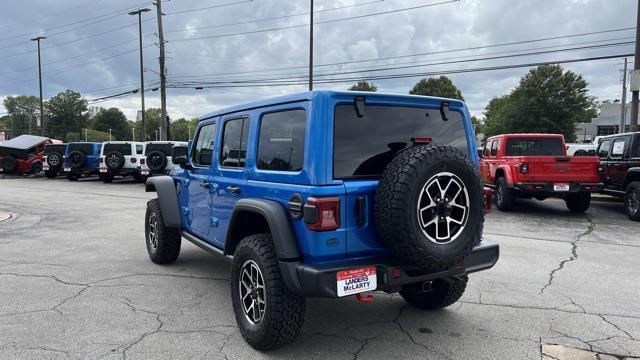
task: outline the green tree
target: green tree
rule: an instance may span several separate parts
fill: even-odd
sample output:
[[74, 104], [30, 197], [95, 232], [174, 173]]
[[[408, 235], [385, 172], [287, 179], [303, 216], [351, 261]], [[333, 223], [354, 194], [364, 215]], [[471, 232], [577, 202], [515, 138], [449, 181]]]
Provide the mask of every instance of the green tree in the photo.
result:
[[88, 121], [85, 113], [88, 109], [86, 100], [77, 92], [70, 90], [66, 90], [49, 99], [46, 104], [46, 110], [48, 114], [47, 132], [49, 136], [56, 138], [64, 138], [67, 133], [72, 132], [80, 133], [82, 129], [86, 127]]
[[198, 124], [199, 118], [194, 118], [189, 120], [182, 118], [172, 122], [170, 127], [171, 129], [171, 140], [180, 141], [186, 141], [190, 140], [189, 133], [193, 137]]
[[109, 132], [102, 132], [91, 129], [82, 129], [81, 133], [74, 132], [70, 132], [66, 134], [64, 138], [65, 138], [67, 142], [83, 141], [96, 142], [100, 142], [109, 141]]
[[363, 81], [359, 81], [348, 89], [351, 91], [358, 91], [375, 92], [377, 91], [377, 87], [372, 83], [362, 80]]
[[485, 114], [486, 118], [485, 125], [492, 131], [487, 131], [487, 135], [506, 132], [521, 133], [531, 132], [548, 133], [562, 133], [568, 141], [573, 141], [575, 137], [575, 124], [591, 117], [594, 113], [595, 105], [594, 98], [588, 94], [588, 83], [582, 76], [571, 71], [564, 71], [560, 65], [543, 65], [528, 72], [520, 81], [519, 85], [508, 95], [492, 100], [487, 107]]
[[14, 137], [24, 134], [28, 134], [30, 129], [32, 134], [40, 134], [40, 129], [36, 130], [37, 118], [40, 116], [39, 111], [39, 99], [34, 96], [28, 96], [23, 95], [19, 96], [9, 96], [2, 102], [8, 114], [8, 118], [5, 124], [6, 128], [11, 129], [10, 137]]
[[441, 76], [437, 78], [426, 78], [421, 80], [408, 92], [413, 95], [419, 95], [441, 97], [464, 100], [461, 92], [447, 76]]
[[471, 116], [471, 120], [473, 127], [474, 125], [475, 133], [478, 134], [483, 134], [484, 132], [484, 126], [482, 122], [475, 116]]
[[[112, 140], [124, 140], [130, 138], [130, 125], [124, 113], [117, 108], [110, 108], [108, 109], [100, 108], [91, 119], [91, 128], [97, 131], [109, 134], [109, 129], [111, 129], [112, 136]], [[107, 140], [109, 139], [107, 135]]]
[[141, 120], [134, 122], [132, 126], [135, 130], [136, 141], [152, 141], [156, 139], [156, 130], [158, 130], [160, 125], [161, 109], [157, 108], [150, 108], [145, 110], [146, 134], [146, 138], [143, 139], [142, 135], [143, 129]]

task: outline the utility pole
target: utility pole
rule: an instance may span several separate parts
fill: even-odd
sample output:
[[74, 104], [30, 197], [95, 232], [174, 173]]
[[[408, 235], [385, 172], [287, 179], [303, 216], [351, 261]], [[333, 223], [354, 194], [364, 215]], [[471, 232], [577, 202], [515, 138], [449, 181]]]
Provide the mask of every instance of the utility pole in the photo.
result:
[[314, 13], [314, 0], [310, 0], [310, 33], [309, 56], [309, 91], [313, 91], [313, 55], [314, 51], [313, 47], [314, 29], [313, 31]]
[[38, 70], [39, 76], [39, 92], [40, 100], [39, 104], [40, 110], [40, 124], [36, 124], [41, 127], [41, 135], [45, 137], [45, 124], [44, 120], [43, 101], [42, 77], [41, 64], [41, 54], [40, 41], [47, 38], [43, 36], [39, 36], [34, 38], [30, 39], [32, 41], [36, 41], [37, 43], [38, 67], [39, 71]]
[[621, 116], [619, 126], [619, 133], [624, 133], [626, 126], [626, 97], [627, 87], [626, 88], [627, 71], [628, 61], [626, 57], [624, 60], [623, 78], [623, 82], [621, 102]]
[[144, 81], [144, 64], [143, 57], [142, 34], [141, 17], [142, 13], [150, 11], [151, 10], [147, 8], [143, 8], [127, 13], [130, 15], [138, 15], [139, 29], [139, 49], [140, 69], [141, 89], [141, 101], [142, 115], [141, 113], [142, 129], [143, 134], [142, 137], [142, 141], [146, 141], [146, 129], [145, 114]]
[[[630, 131], [633, 132], [637, 131], [638, 117], [638, 103], [640, 99], [639, 89], [635, 88], [632, 88], [632, 99], [631, 110], [630, 127]], [[634, 62], [634, 71], [637, 77], [638, 70], [640, 70], [640, 0], [638, 2], [637, 14], [636, 35], [635, 53]]]
[[135, 129], [136, 128], [132, 127], [132, 141], [135, 142]]
[[162, 5], [162, 0], [156, 0], [155, 4], [157, 8], [158, 33], [160, 54], [159, 58], [160, 74], [160, 84], [161, 106], [160, 136], [161, 141], [167, 140], [168, 135], [167, 130], [168, 124], [166, 106], [166, 85], [165, 62], [165, 44], [163, 32], [163, 26], [162, 19], [163, 15], [161, 7]]

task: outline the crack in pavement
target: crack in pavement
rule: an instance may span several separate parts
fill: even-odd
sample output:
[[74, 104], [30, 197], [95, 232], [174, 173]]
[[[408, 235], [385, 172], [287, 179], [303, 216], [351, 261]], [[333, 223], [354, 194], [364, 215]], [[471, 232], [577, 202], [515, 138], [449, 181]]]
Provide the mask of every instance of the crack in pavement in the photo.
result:
[[408, 308], [408, 304], [400, 308], [398, 313], [396, 317], [391, 321], [399, 326], [400, 331], [404, 333], [409, 339], [414, 344], [423, 348], [428, 352], [433, 353], [442, 357], [448, 360], [454, 360], [446, 355], [440, 352], [433, 350], [429, 348], [425, 345], [417, 341], [411, 333], [404, 328], [399, 319], [405, 309]]
[[586, 218], [589, 224], [586, 230], [577, 236], [571, 243], [571, 255], [569, 259], [562, 260], [559, 264], [557, 268], [553, 269], [549, 274], [549, 278], [547, 284], [543, 286], [539, 292], [539, 294], [543, 294], [548, 287], [551, 286], [556, 275], [556, 273], [563, 269], [566, 263], [576, 260], [578, 257], [577, 249], [578, 243], [582, 238], [590, 234], [595, 230], [596, 224], [593, 220], [588, 214]]
[[628, 332], [621, 328], [610, 320], [606, 319], [605, 315], [599, 314], [597, 315], [605, 322], [609, 324], [615, 328], [619, 331], [623, 333], [630, 339], [636, 341], [640, 341], [640, 340], [635, 338]]

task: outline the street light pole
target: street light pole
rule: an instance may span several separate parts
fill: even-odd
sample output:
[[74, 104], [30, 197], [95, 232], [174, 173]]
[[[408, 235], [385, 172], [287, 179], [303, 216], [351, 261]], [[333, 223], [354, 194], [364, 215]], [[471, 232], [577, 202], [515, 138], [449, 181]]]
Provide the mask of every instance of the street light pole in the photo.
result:
[[165, 57], [165, 44], [163, 32], [162, 14], [162, 0], [156, 0], [155, 4], [157, 8], [157, 14], [158, 32], [160, 56], [159, 57], [160, 75], [161, 114], [160, 129], [160, 140], [168, 140], [168, 128], [169, 124], [167, 115], [166, 104], [166, 90]]
[[33, 41], [37, 41], [37, 45], [39, 77], [39, 92], [40, 100], [39, 104], [40, 110], [40, 117], [41, 135], [45, 137], [45, 127], [43, 107], [43, 95], [42, 82], [41, 59], [41, 54], [40, 41], [47, 38], [43, 36], [38, 36], [29, 40]]
[[[631, 110], [630, 127], [630, 131], [633, 132], [637, 131], [638, 117], [638, 103], [640, 99], [640, 94], [638, 89], [632, 89], [632, 99]], [[640, 68], [640, 0], [639, 0], [637, 7], [637, 17], [636, 34], [634, 70], [637, 76], [638, 71]]]
[[112, 141], [112, 129], [109, 129], [109, 141]]
[[140, 73], [141, 89], [140, 87], [141, 95], [141, 106], [142, 110], [141, 114], [142, 128], [142, 141], [146, 141], [146, 133], [145, 110], [144, 85], [144, 66], [143, 55], [142, 34], [141, 17], [142, 13], [150, 11], [151, 10], [147, 8], [143, 8], [127, 13], [130, 15], [137, 15], [139, 24], [139, 49], [140, 69]]

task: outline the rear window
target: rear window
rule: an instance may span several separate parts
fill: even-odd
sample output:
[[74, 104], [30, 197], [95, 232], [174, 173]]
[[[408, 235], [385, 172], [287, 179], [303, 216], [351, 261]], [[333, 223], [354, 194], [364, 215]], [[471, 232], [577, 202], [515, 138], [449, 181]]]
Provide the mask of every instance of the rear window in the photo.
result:
[[103, 152], [105, 155], [113, 151], [117, 151], [121, 153], [126, 156], [128, 156], [132, 155], [132, 149], [130, 144], [105, 144], [104, 146], [104, 150]]
[[159, 151], [163, 153], [167, 156], [171, 156], [172, 144], [168, 143], [169, 144], [147, 144], [145, 152], [145, 156], [154, 151]]
[[68, 147], [68, 151], [69, 153], [73, 151], [78, 151], [82, 152], [87, 155], [91, 155], [93, 152], [93, 144], [69, 144]]
[[562, 148], [562, 141], [558, 138], [511, 138], [507, 140], [506, 149], [506, 156], [564, 156], [565, 154]]
[[413, 145], [412, 138], [427, 137], [431, 138], [433, 144], [454, 146], [468, 155], [468, 147], [462, 114], [457, 111], [448, 111], [448, 121], [443, 121], [439, 109], [431, 109], [415, 107], [386, 106], [378, 105], [366, 105], [363, 118], [358, 117], [353, 104], [336, 105], [334, 116], [334, 154], [333, 165], [335, 178], [379, 177], [386, 166], [395, 156], [398, 152]]
[[299, 171], [303, 168], [306, 121], [306, 114], [304, 110], [291, 110], [266, 114], [263, 117], [260, 126], [260, 132], [258, 148], [257, 165], [258, 169], [278, 171]]
[[48, 145], [46, 146], [45, 147], [45, 155], [47, 155], [54, 152], [58, 152], [62, 154], [64, 154], [64, 153], [66, 149], [66, 145]]

